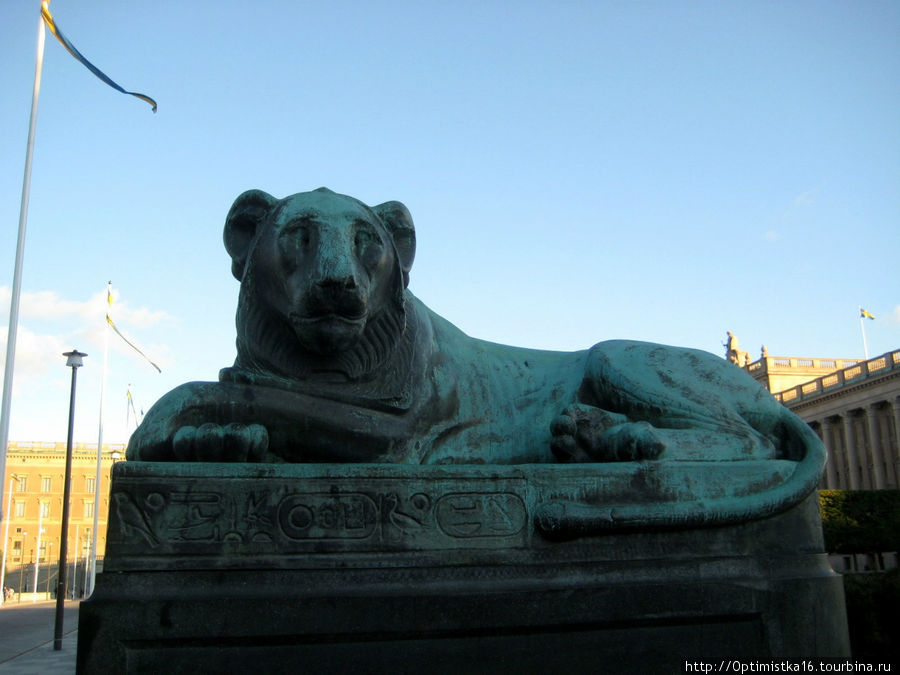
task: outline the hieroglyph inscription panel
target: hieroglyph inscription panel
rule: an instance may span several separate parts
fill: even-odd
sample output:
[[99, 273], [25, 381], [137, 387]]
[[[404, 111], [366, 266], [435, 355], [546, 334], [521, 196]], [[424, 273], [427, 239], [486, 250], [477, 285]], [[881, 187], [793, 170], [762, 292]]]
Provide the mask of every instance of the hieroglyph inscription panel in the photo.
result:
[[113, 564], [117, 556], [263, 555], [305, 553], [429, 550], [472, 548], [516, 547], [525, 544], [529, 533], [524, 479], [468, 479], [460, 490], [460, 481], [414, 481], [399, 479], [335, 479], [198, 481], [193, 479], [158, 481], [118, 479], [112, 490], [107, 556]]

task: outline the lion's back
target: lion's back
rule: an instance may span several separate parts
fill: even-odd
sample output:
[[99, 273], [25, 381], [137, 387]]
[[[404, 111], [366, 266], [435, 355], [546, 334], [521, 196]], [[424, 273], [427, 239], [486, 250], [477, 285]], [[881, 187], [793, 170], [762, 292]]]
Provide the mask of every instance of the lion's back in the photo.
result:
[[455, 413], [435, 429], [428, 450], [422, 457], [423, 462], [527, 463], [552, 461], [550, 425], [564, 407], [574, 401], [583, 380], [589, 351], [567, 352], [531, 349], [500, 344], [471, 337], [415, 299], [416, 310], [430, 323], [433, 349], [427, 378], [442, 402], [453, 401]]

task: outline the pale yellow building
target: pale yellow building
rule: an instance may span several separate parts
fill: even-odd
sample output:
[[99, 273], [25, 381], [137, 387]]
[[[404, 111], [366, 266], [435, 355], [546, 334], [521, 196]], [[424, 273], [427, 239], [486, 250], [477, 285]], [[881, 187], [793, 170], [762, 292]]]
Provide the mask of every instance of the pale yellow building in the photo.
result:
[[772, 393], [780, 392], [830, 374], [835, 371], [854, 366], [862, 361], [861, 359], [829, 358], [781, 357], [764, 356], [745, 367], [749, 374]]
[[748, 373], [772, 392], [776, 399], [809, 424], [823, 440], [828, 456], [825, 475], [820, 485], [820, 489], [895, 489], [900, 487], [900, 349], [867, 360], [824, 358], [772, 357], [767, 355], [743, 367]]
[[[776, 399], [809, 424], [823, 441], [827, 452], [826, 470], [819, 489], [897, 489], [900, 485], [900, 349], [867, 360], [765, 357], [745, 367], [748, 372], [772, 391]], [[894, 569], [900, 559], [897, 550], [877, 553], [830, 555], [832, 567], [839, 572]]]
[[[31, 593], [35, 588], [34, 572], [38, 573], [36, 588], [39, 593], [54, 591], [60, 547], [66, 453], [66, 443], [44, 442], [10, 442], [8, 446], [4, 492], [4, 521], [0, 526], [0, 538], [9, 530], [4, 546], [6, 557], [6, 584], [16, 592]], [[99, 503], [95, 497], [97, 445], [78, 443], [73, 446], [67, 561], [70, 578], [68, 586], [80, 592], [84, 586], [86, 561], [90, 555], [94, 523], [94, 509], [98, 510], [97, 543], [98, 557], [102, 558], [105, 548], [111, 466], [125, 456], [125, 444], [104, 444], [101, 459]]]

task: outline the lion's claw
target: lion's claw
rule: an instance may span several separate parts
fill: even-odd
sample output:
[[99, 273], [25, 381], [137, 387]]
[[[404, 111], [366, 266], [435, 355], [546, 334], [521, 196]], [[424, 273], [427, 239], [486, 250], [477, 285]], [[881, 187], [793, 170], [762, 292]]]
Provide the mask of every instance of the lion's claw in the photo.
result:
[[649, 423], [642, 421], [640, 422], [623, 424], [612, 428], [603, 434], [602, 442], [609, 461], [632, 461], [657, 459], [666, 447], [664, 442]]

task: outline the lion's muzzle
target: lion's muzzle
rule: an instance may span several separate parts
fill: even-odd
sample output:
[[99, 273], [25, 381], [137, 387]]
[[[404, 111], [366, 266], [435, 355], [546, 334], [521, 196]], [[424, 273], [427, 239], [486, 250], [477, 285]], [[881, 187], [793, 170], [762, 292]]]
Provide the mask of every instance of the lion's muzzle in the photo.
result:
[[363, 310], [348, 314], [342, 312], [326, 311], [300, 314], [292, 313], [289, 317], [295, 334], [302, 345], [309, 350], [324, 355], [334, 355], [352, 348], [364, 333], [368, 317], [367, 311]]

